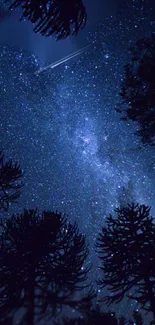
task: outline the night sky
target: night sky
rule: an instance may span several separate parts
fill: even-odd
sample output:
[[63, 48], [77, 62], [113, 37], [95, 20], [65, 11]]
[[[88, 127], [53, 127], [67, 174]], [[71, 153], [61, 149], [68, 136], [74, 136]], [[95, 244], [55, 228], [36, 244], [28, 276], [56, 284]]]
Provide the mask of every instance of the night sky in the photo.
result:
[[[11, 207], [10, 212], [20, 212], [25, 208], [37, 207], [41, 210], [46, 209], [57, 210], [67, 214], [70, 220], [77, 221], [81, 231], [86, 234], [91, 250], [89, 261], [93, 264], [93, 271], [96, 278], [97, 259], [92, 249], [93, 244], [106, 216], [122, 203], [122, 192], [124, 202], [132, 200], [151, 206], [152, 215], [155, 215], [154, 190], [155, 174], [155, 152], [153, 147], [143, 146], [134, 134], [137, 124], [120, 121], [120, 115], [113, 109], [119, 100], [120, 83], [123, 76], [123, 65], [128, 62], [130, 55], [127, 49], [131, 43], [155, 31], [155, 4], [151, 1], [115, 1], [99, 0], [90, 5], [91, 0], [86, 0], [85, 4], [88, 9], [88, 26], [75, 37], [56, 42], [54, 38], [47, 38], [33, 34], [31, 24], [27, 22], [18, 22], [19, 13], [14, 13], [5, 17], [1, 21], [0, 36], [0, 81], [1, 103], [0, 138], [1, 146], [4, 150], [5, 156], [19, 162], [24, 172], [24, 187], [18, 204]], [[83, 54], [53, 69], [48, 69], [38, 75], [34, 74], [37, 69], [55, 61], [89, 44], [92, 44]], [[118, 312], [123, 313], [125, 307], [132, 311], [137, 304], [126, 299], [114, 308]]]

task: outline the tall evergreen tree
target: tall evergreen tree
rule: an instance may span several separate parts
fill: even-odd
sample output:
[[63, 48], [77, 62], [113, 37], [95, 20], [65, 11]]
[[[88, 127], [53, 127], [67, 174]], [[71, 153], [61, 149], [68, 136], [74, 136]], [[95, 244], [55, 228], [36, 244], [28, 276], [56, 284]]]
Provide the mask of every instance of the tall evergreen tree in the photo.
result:
[[88, 268], [83, 266], [88, 254], [85, 238], [79, 231], [76, 224], [73, 225], [67, 221], [66, 217], [56, 212], [44, 211], [41, 215], [35, 210], [25, 210], [23, 214], [19, 215], [14, 215], [9, 219], [1, 220], [0, 249], [0, 281], [1, 285], [0, 294], [0, 316], [2, 321], [6, 316], [15, 314], [23, 306], [25, 310], [25, 315], [23, 319], [23, 323], [33, 325], [36, 316], [42, 317], [54, 315], [65, 305], [73, 307], [83, 304], [88, 304], [92, 298], [92, 292], [90, 291], [87, 296], [79, 300], [74, 299], [74, 293], [85, 286], [81, 284], [87, 279]]
[[138, 40], [135, 45], [130, 47], [129, 49], [131, 53], [131, 59], [129, 63], [125, 66], [124, 73], [124, 78], [121, 86], [121, 90], [120, 94], [123, 100], [117, 105], [116, 110], [122, 114], [122, 120], [132, 120], [138, 122], [138, 130], [136, 133], [141, 139], [143, 143], [147, 143], [155, 146], [155, 33], [150, 38], [142, 39]]
[[107, 287], [113, 295], [107, 295], [103, 300], [108, 304], [115, 302], [120, 302], [124, 297], [127, 294], [130, 299], [138, 300], [144, 310], [152, 311], [155, 319], [155, 226], [153, 222], [153, 217], [150, 216], [150, 207], [133, 203], [124, 207], [118, 208], [114, 211], [118, 214], [114, 217], [111, 215], [107, 218], [106, 223], [98, 237], [96, 245], [97, 252], [99, 253], [99, 257], [102, 263], [101, 269], [104, 273], [103, 277], [100, 279], [99, 283], [103, 288]]
[[0, 151], [0, 210], [5, 211], [7, 211], [9, 207], [10, 203], [16, 202], [16, 201], [19, 197], [21, 193], [21, 189], [23, 185], [21, 179], [23, 175], [23, 173], [20, 166], [17, 162], [13, 163], [11, 159], [7, 161], [4, 161], [4, 155], [2, 151]]
[[21, 19], [25, 18], [31, 21], [34, 26], [33, 30], [37, 33], [41, 33], [42, 35], [49, 36], [55, 34], [57, 39], [63, 39], [70, 35], [76, 35], [80, 28], [84, 28], [87, 18], [86, 11], [84, 6], [82, 0], [52, 0], [54, 1], [46, 0], [6, 0], [8, 3], [11, 9], [18, 7], [22, 8], [23, 13]]

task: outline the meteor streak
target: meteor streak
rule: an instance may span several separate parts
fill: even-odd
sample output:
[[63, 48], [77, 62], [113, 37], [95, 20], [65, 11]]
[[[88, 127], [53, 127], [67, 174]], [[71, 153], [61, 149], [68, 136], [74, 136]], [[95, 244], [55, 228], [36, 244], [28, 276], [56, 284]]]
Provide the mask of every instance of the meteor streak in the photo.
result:
[[85, 51], [85, 50], [91, 46], [92, 45], [89, 45], [85, 47], [80, 50], [77, 51], [57, 61], [53, 63], [41, 68], [34, 73], [37, 74], [38, 74], [48, 69], [49, 68], [53, 69], [54, 68], [63, 63], [73, 58], [78, 55], [79, 55]]

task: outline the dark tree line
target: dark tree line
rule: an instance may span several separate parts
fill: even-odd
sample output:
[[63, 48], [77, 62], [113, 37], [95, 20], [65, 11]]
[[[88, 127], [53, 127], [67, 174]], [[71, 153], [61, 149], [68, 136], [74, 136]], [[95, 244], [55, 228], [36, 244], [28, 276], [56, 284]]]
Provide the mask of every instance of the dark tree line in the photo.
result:
[[45, 36], [55, 35], [57, 39], [63, 39], [70, 35], [76, 35], [81, 28], [84, 28], [87, 18], [85, 7], [83, 4], [82, 0], [52, 0], [54, 1], [46, 0], [3, 0], [8, 4], [10, 9], [19, 8], [23, 9], [22, 10], [21, 20], [25, 18], [31, 21], [34, 26], [33, 31], [36, 33], [40, 33]]

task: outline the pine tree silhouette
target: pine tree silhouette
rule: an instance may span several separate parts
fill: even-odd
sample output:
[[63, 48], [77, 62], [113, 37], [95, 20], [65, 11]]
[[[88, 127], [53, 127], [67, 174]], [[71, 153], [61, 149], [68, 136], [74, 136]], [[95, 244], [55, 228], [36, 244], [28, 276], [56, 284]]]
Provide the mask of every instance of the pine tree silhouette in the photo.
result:
[[57, 39], [63, 39], [70, 35], [76, 35], [80, 28], [84, 28], [87, 18], [86, 11], [84, 6], [82, 0], [64, 0], [66, 1], [59, 0], [55, 0], [51, 1], [47, 0], [6, 0], [9, 4], [11, 9], [18, 7], [22, 8], [23, 13], [21, 19], [25, 18], [31, 21], [34, 26], [33, 31], [37, 33], [41, 33], [42, 35], [49, 36], [55, 34]]
[[102, 263], [101, 270], [105, 273], [98, 283], [103, 287], [107, 287], [112, 294], [102, 299], [108, 304], [115, 302], [120, 302], [126, 294], [131, 299], [137, 300], [141, 304], [142, 308], [148, 311], [152, 311], [155, 319], [155, 237], [155, 226], [153, 222], [153, 217], [150, 216], [150, 207], [133, 203], [125, 207], [117, 208], [115, 211], [118, 216], [113, 218], [111, 214], [107, 219], [106, 224], [102, 229], [102, 233], [99, 234], [96, 245], [96, 249], [99, 254], [99, 257]]
[[142, 39], [136, 42], [135, 46], [131, 46], [129, 49], [132, 56], [130, 62], [125, 66], [124, 73], [124, 80], [123, 80], [120, 94], [123, 100], [117, 105], [116, 110], [122, 114], [122, 120], [132, 120], [138, 122], [138, 131], [135, 133], [142, 139], [142, 143], [146, 143], [151, 145], [155, 145], [155, 36], [153, 33], [150, 38]]
[[19, 164], [15, 163], [13, 163], [11, 159], [8, 161], [4, 162], [4, 155], [2, 151], [0, 151], [0, 210], [7, 211], [9, 207], [10, 203], [15, 203], [16, 201], [20, 196], [21, 192], [21, 188], [23, 187], [23, 183], [21, 180], [23, 173], [21, 169]]
[[0, 247], [0, 281], [1, 285], [0, 296], [0, 315], [1, 321], [8, 316], [14, 316], [17, 311], [24, 306], [25, 314], [22, 324], [34, 325], [34, 320], [37, 316], [41, 319], [47, 316], [56, 315], [61, 309], [65, 305], [73, 307], [83, 304], [88, 306], [93, 296], [91, 289], [87, 295], [79, 300], [74, 299], [74, 294], [86, 286], [81, 284], [86, 281], [89, 268], [83, 266], [88, 254], [85, 238], [79, 231], [76, 224], [73, 225], [67, 221], [66, 217], [56, 212], [45, 211], [40, 215], [37, 210], [25, 210], [23, 214], [19, 215], [14, 215], [9, 219], [5, 219], [1, 221]]

